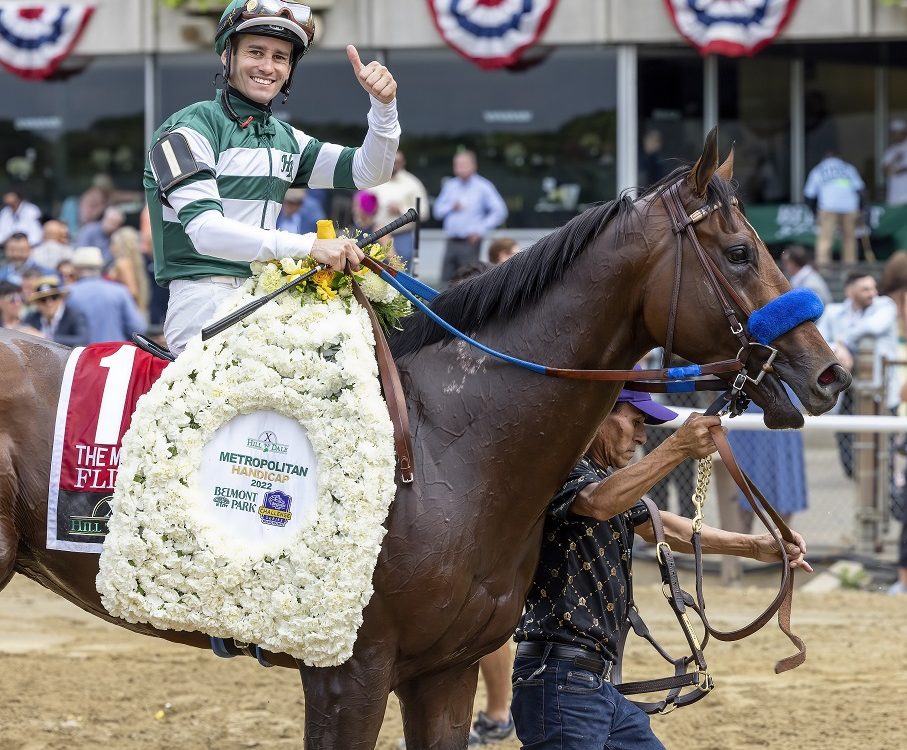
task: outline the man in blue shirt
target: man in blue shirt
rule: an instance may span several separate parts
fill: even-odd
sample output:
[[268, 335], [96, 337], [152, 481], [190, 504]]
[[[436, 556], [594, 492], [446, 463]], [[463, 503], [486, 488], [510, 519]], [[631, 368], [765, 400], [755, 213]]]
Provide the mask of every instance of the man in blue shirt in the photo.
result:
[[433, 206], [433, 216], [442, 223], [447, 239], [442, 269], [441, 281], [446, 284], [454, 275], [459, 267], [478, 261], [482, 240], [486, 234], [502, 224], [507, 217], [508, 211], [504, 200], [491, 182], [477, 173], [476, 155], [471, 151], [465, 150], [457, 153], [453, 160], [454, 177], [445, 181], [441, 191]]
[[856, 227], [860, 212], [862, 192], [866, 187], [855, 166], [839, 158], [830, 148], [822, 159], [809, 173], [804, 190], [804, 196], [817, 210], [819, 230], [816, 245], [815, 261], [818, 266], [826, 266], [831, 260], [831, 250], [836, 227], [841, 224], [842, 250], [841, 260], [846, 264], [853, 264], [857, 262]]
[[4, 244], [5, 263], [0, 264], [0, 279], [22, 286], [22, 276], [29, 270], [33, 269], [37, 270], [41, 276], [52, 275], [52, 271], [39, 265], [32, 256], [32, 247], [26, 234], [22, 232], [16, 232], [8, 238]]
[[69, 304], [83, 312], [88, 322], [89, 343], [130, 340], [133, 333], [146, 331], [147, 323], [124, 285], [101, 278], [101, 270], [104, 264], [103, 254], [98, 247], [81, 247], [76, 249], [72, 262], [81, 275], [70, 290]]
[[117, 207], [108, 207], [103, 214], [101, 220], [84, 225], [78, 232], [76, 244], [85, 247], [96, 247], [101, 250], [105, 265], [110, 263], [113, 259], [110, 249], [110, 239], [113, 233], [125, 224], [125, 214]]
[[304, 188], [291, 188], [286, 192], [280, 214], [278, 216], [276, 224], [277, 229], [298, 234], [305, 234], [317, 231], [317, 221], [326, 218], [325, 210], [319, 201]]

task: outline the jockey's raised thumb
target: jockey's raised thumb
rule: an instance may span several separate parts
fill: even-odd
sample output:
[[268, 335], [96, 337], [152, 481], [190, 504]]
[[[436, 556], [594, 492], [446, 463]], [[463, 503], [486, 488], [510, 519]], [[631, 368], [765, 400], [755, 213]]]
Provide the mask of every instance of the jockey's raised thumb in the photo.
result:
[[357, 76], [363, 67], [363, 64], [360, 58], [357, 50], [354, 45], [348, 45], [346, 49], [349, 60]]

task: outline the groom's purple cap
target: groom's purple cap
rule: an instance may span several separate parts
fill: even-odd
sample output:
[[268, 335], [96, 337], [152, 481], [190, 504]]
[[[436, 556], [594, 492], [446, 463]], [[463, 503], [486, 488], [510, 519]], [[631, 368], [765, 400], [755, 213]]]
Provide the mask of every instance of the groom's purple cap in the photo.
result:
[[[650, 393], [641, 391], [632, 391], [623, 389], [620, 392], [615, 403], [629, 403], [645, 415], [645, 423], [651, 425], [659, 425], [677, 418], [678, 414], [672, 410], [653, 400]], [[632, 369], [641, 371], [642, 367], [638, 364]]]
[[645, 423], [651, 425], [659, 425], [672, 420], [679, 416], [676, 412], [653, 400], [650, 393], [637, 391], [621, 390], [616, 403], [629, 403], [645, 415]]

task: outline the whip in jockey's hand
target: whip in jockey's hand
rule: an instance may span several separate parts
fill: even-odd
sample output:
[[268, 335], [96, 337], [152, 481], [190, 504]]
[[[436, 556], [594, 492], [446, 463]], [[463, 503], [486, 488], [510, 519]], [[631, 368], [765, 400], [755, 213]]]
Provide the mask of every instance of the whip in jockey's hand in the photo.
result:
[[347, 54], [359, 82], [364, 90], [383, 104], [388, 104], [395, 99], [397, 87], [395, 80], [388, 69], [377, 61], [373, 61], [364, 66], [354, 45], [347, 45]]
[[338, 238], [336, 239], [316, 239], [313, 244], [309, 255], [319, 262], [335, 271], [344, 271], [348, 261], [352, 270], [357, 270], [364, 256], [363, 252], [351, 238]]

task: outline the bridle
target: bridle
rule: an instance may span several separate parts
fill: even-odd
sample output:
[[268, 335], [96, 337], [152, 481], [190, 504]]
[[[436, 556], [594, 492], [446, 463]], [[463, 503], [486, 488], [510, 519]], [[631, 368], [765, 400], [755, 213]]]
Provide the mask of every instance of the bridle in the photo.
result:
[[[695, 563], [696, 598], [681, 588], [672, 550], [666, 540], [659, 510], [650, 499], [644, 498], [650, 517], [656, 543], [656, 559], [661, 573], [663, 592], [679, 623], [690, 651], [688, 656], [673, 658], [652, 636], [631, 599], [626, 622], [621, 633], [615, 681], [620, 681], [620, 663], [626, 638], [630, 629], [650, 643], [663, 658], [674, 666], [674, 676], [617, 684], [617, 690], [626, 695], [667, 691], [660, 701], [634, 702], [647, 713], [664, 713], [700, 700], [714, 688], [703, 652], [710, 636], [722, 641], [737, 641], [761, 629], [777, 612], [779, 627], [797, 648], [797, 653], [778, 661], [775, 667], [776, 674], [794, 668], [805, 662], [805, 643], [789, 629], [794, 576], [784, 542], [794, 543], [794, 537], [788, 526], [738, 465], [722, 428], [717, 424], [710, 431], [727, 469], [760, 520], [766, 527], [781, 551], [782, 571], [780, 588], [770, 605], [749, 624], [732, 631], [717, 631], [707, 619], [702, 586], [702, 553], [701, 538], [702, 510], [711, 469], [711, 458], [699, 461], [699, 475], [693, 501], [696, 508], [691, 541]], [[757, 386], [771, 369], [779, 350], [746, 334], [741, 316], [750, 322], [754, 314], [703, 248], [693, 226], [721, 208], [720, 201], [705, 206], [688, 215], [680, 199], [678, 181], [662, 193], [676, 239], [675, 268], [663, 363], [665, 367], [670, 363], [680, 286], [684, 237], [688, 239], [721, 306], [733, 336], [741, 343], [735, 360], [740, 368], [731, 387], [716, 399], [705, 414], [716, 414], [727, 411], [734, 415], [747, 408], [743, 388], [749, 381]], [[770, 353], [754, 377], [747, 368], [750, 354], [756, 346], [766, 349]], [[687, 614], [688, 608], [697, 614], [704, 628], [704, 636], [699, 638]], [[796, 319], [794, 324], [775, 329], [784, 333], [809, 318]]]
[[[735, 337], [740, 345], [734, 362], [739, 363], [739, 369], [730, 388], [728, 403], [729, 411], [735, 415], [745, 410], [746, 402], [743, 389], [747, 383], [759, 385], [766, 374], [773, 372], [773, 364], [779, 351], [768, 344], [756, 341], [752, 335], [748, 336], [741, 318], [748, 322], [753, 312], [703, 247], [695, 230], [695, 225], [719, 210], [722, 206], [721, 201], [706, 205], [689, 214], [684, 207], [679, 195], [681, 179], [665, 189], [661, 196], [668, 213], [676, 240], [675, 267], [665, 345], [663, 353], [663, 368], [670, 365], [681, 281], [684, 236], [689, 241], [728, 322], [731, 335]], [[750, 355], [756, 347], [765, 349], [768, 355], [754, 377], [748, 369]], [[696, 390], [711, 390], [708, 386]], [[633, 389], [633, 384], [628, 384], [626, 388]], [[732, 199], [734, 206], [737, 199]]]
[[[623, 381], [627, 390], [662, 392], [727, 391], [723, 398], [722, 413], [740, 414], [748, 403], [743, 391], [747, 383], [760, 384], [766, 374], [771, 372], [778, 350], [770, 346], [771, 340], [759, 340], [746, 332], [746, 325], [757, 315], [769, 315], [778, 303], [790, 295], [806, 290], [789, 291], [753, 312], [702, 247], [694, 229], [695, 225], [721, 208], [721, 202], [706, 205], [688, 214], [678, 195], [685, 178], [681, 178], [660, 192], [669, 214], [676, 238], [675, 271], [663, 366], [657, 369], [629, 370], [578, 369], [551, 367], [521, 359], [493, 349], [462, 332], [442, 318], [418, 297], [431, 301], [439, 294], [432, 288], [396, 269], [366, 256], [362, 263], [398, 291], [420, 311], [447, 332], [494, 358], [549, 377], [595, 381]], [[668, 367], [673, 343], [674, 326], [678, 308], [684, 236], [689, 240], [721, 305], [733, 335], [740, 345], [735, 358], [701, 365], [695, 364], [678, 367]], [[783, 327], [772, 326], [774, 339], [802, 323], [819, 317], [811, 312], [790, 318]], [[750, 356], [755, 348], [767, 350], [768, 356], [756, 373], [751, 372]]]

